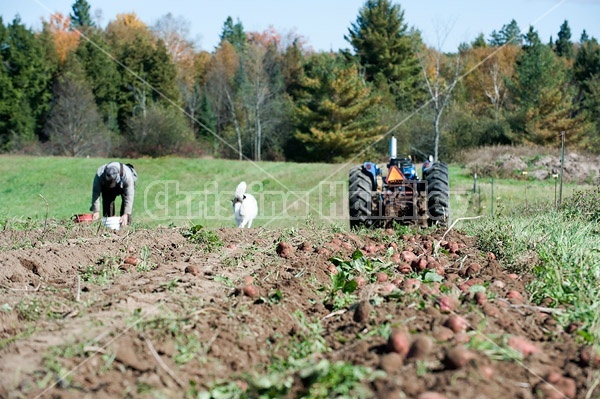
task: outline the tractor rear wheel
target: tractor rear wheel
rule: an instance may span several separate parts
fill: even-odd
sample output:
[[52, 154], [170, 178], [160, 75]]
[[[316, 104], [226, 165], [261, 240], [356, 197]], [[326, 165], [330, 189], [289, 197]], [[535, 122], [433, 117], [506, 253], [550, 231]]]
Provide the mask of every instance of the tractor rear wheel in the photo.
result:
[[447, 164], [436, 162], [424, 172], [424, 178], [427, 182], [428, 207], [429, 219], [429, 224], [431, 225], [437, 223], [447, 225], [450, 215], [449, 181]]
[[365, 173], [360, 165], [349, 170], [349, 203], [350, 225], [351, 228], [357, 228], [363, 226], [369, 227], [373, 224], [372, 215], [372, 186], [371, 177]]

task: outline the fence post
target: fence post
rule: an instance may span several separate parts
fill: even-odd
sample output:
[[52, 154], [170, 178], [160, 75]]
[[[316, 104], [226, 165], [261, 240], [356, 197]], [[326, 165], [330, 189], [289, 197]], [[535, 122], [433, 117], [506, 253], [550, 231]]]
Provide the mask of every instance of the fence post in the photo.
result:
[[563, 179], [564, 161], [565, 139], [565, 131], [561, 131], [561, 157], [560, 178], [560, 184], [559, 197], [558, 206], [560, 207], [562, 204]]
[[491, 216], [493, 219], [494, 215], [494, 179], [492, 176], [491, 181]]

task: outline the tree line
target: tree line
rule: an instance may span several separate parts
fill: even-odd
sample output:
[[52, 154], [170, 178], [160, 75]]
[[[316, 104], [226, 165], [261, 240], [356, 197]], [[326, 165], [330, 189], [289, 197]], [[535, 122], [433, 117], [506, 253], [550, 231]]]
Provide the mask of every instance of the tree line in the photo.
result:
[[388, 134], [397, 136], [400, 152], [451, 160], [464, 149], [493, 144], [517, 144], [558, 145], [563, 130], [571, 147], [600, 153], [600, 47], [597, 40], [583, 32], [578, 42], [572, 39], [568, 20], [559, 27], [557, 37], [544, 44], [533, 26], [523, 34], [514, 20], [486, 36], [482, 33], [472, 43], [464, 43], [452, 54], [424, 44], [419, 31], [408, 26], [401, 6], [389, 0], [366, 0], [344, 37], [350, 48], [334, 52], [315, 52], [302, 36], [274, 31], [246, 32], [241, 21], [228, 17], [223, 25], [219, 45], [212, 51], [198, 51], [189, 37], [189, 21], [167, 14], [150, 27], [132, 13], [119, 15], [102, 30], [90, 17], [90, 4], [85, 0], [75, 0], [70, 15], [53, 14], [38, 32], [25, 26], [17, 15], [11, 23], [0, 22], [0, 152], [73, 156], [212, 156], [238, 159], [331, 162], [382, 156]]

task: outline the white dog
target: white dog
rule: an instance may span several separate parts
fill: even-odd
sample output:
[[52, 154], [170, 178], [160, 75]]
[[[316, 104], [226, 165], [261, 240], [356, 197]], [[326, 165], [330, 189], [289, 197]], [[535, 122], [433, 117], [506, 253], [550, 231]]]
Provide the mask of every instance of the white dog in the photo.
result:
[[258, 215], [258, 207], [257, 202], [254, 196], [246, 193], [247, 184], [242, 181], [236, 188], [233, 201], [233, 207], [234, 217], [238, 227], [242, 228], [246, 227], [250, 228], [253, 220]]

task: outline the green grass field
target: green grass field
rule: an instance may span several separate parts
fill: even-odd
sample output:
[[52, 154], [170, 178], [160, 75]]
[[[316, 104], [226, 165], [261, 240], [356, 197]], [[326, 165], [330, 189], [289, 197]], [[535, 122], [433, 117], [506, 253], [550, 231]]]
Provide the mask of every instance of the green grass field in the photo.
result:
[[[201, 224], [207, 227], [229, 227], [234, 225], [231, 209], [231, 199], [236, 186], [242, 179], [248, 183], [250, 192], [258, 198], [260, 212], [254, 226], [277, 227], [292, 227], [309, 220], [317, 224], [348, 226], [348, 169], [354, 165], [331, 164], [308, 164], [201, 159], [161, 158], [157, 159], [139, 159], [131, 161], [139, 174], [134, 205], [134, 223], [148, 227], [163, 225], [179, 226], [193, 224]], [[87, 213], [90, 206], [92, 181], [96, 169], [111, 159], [13, 156], [0, 156], [0, 219], [17, 220], [44, 220], [47, 212], [49, 219], [70, 220], [76, 214]], [[477, 195], [473, 195], [473, 179], [462, 167], [450, 165], [451, 206], [453, 218], [480, 215], [500, 214], [521, 205], [554, 202], [556, 190], [555, 181], [495, 180], [493, 186], [490, 179], [478, 179]], [[563, 196], [567, 196], [581, 186], [570, 185], [563, 187]]]

